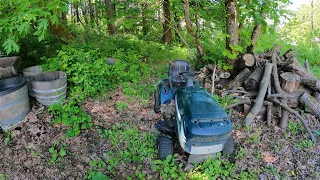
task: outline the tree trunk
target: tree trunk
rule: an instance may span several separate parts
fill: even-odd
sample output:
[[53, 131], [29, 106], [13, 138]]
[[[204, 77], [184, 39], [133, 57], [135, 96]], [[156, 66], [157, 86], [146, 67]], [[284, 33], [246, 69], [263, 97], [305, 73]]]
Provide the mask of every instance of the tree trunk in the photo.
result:
[[90, 17], [90, 22], [93, 24], [95, 20], [94, 9], [94, 7], [92, 3], [92, 0], [88, 0], [89, 11]]
[[76, 21], [76, 22], [80, 22], [79, 8], [79, 6], [77, 5], [75, 5]]
[[[260, 34], [262, 26], [262, 24], [261, 23], [257, 23], [254, 28], [251, 36], [251, 41], [250, 45], [247, 48], [247, 52], [253, 54], [254, 48], [258, 39], [259, 39]], [[264, 13], [264, 9], [266, 4], [264, 2], [261, 7], [261, 9], [260, 13], [262, 17], [264, 17], [267, 15]]]
[[146, 36], [148, 32], [147, 19], [145, 10], [148, 9], [148, 5], [147, 3], [143, 3], [141, 4], [142, 8], [140, 10], [142, 21], [141, 20], [142, 32], [145, 37]]
[[206, 56], [205, 55], [202, 45], [198, 36], [196, 32], [193, 30], [190, 18], [189, 7], [189, 0], [184, 0], [184, 14], [185, 18], [186, 28], [188, 32], [188, 33], [192, 35], [197, 46], [198, 53], [200, 57]]
[[111, 4], [111, 0], [106, 0], [104, 1], [105, 3], [107, 16], [108, 26], [108, 31], [110, 35], [114, 35], [116, 33], [116, 29], [114, 24], [110, 22], [114, 16], [115, 9], [115, 5], [113, 4]]
[[87, 6], [86, 2], [84, 2], [80, 1], [82, 12], [83, 17], [86, 25], [88, 24], [87, 9], [88, 9]]
[[254, 48], [259, 37], [261, 30], [262, 24], [259, 24], [255, 26], [253, 30], [251, 38], [251, 42], [249, 46], [247, 48], [247, 52], [253, 54]]
[[[226, 38], [226, 49], [227, 49], [232, 53], [236, 53], [235, 51], [231, 49], [231, 45], [232, 46], [238, 45], [239, 38], [238, 25], [238, 13], [237, 0], [226, 0], [225, 3], [226, 16], [226, 20], [227, 34], [229, 35], [231, 35]], [[229, 62], [231, 61], [229, 60], [228, 60]]]
[[163, 42], [168, 44], [172, 44], [172, 31], [170, 25], [171, 16], [170, 11], [170, 1], [168, 0], [163, 0], [163, 15], [164, 19], [163, 26]]

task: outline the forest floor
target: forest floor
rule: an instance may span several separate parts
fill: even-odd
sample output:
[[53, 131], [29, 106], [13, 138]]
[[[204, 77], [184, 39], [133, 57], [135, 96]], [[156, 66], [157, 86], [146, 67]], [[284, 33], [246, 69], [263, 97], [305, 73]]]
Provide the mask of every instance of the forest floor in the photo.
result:
[[[84, 110], [93, 117], [93, 123], [95, 127], [90, 130], [82, 132], [79, 136], [67, 139], [64, 135], [67, 130], [67, 126], [56, 124], [51, 124], [52, 117], [49, 113], [47, 108], [37, 104], [35, 100], [31, 101], [32, 110], [22, 124], [4, 134], [0, 135], [0, 179], [79, 179], [92, 178], [92, 174], [100, 172], [113, 179], [165, 179], [159, 171], [155, 171], [153, 167], [156, 156], [156, 142], [157, 131], [153, 125], [163, 117], [153, 112], [153, 99], [145, 100], [139, 100], [125, 95], [119, 87], [116, 91], [98, 100], [89, 98], [83, 105]], [[239, 179], [250, 179], [251, 175], [257, 179], [320, 179], [320, 142], [313, 146], [300, 123], [292, 116], [286, 133], [274, 124], [268, 128], [262, 118], [256, 119], [250, 129], [242, 127], [244, 115], [234, 110], [232, 116], [234, 127], [233, 134], [235, 138], [236, 148], [235, 156], [223, 157], [235, 168], [233, 174], [243, 174]], [[185, 173], [188, 179], [207, 179], [206, 171], [198, 171], [201, 164], [195, 166], [194, 170]], [[183, 169], [186, 165], [187, 156], [178, 149], [176, 163], [183, 163]], [[309, 122], [313, 129], [320, 130], [320, 122]]]

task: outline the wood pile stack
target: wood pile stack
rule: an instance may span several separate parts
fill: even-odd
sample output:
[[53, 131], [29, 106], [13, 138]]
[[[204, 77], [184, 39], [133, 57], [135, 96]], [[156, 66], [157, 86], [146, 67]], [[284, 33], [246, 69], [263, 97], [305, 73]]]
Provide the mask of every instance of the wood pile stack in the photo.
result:
[[212, 88], [212, 94], [214, 90], [218, 95], [230, 94], [239, 98], [238, 102], [225, 108], [238, 108], [242, 109], [246, 116], [244, 125], [249, 126], [258, 114], [263, 114], [265, 118], [267, 125], [271, 125], [271, 122], [277, 120], [276, 114], [278, 114], [280, 121], [279, 126], [286, 130], [288, 123], [288, 115], [293, 114], [300, 120], [310, 136], [313, 142], [317, 142], [310, 129], [306, 119], [299, 112], [299, 107], [306, 107], [310, 113], [314, 115], [319, 121], [320, 115], [320, 80], [315, 77], [311, 72], [307, 60], [302, 66], [298, 61], [292, 50], [287, 51], [284, 55], [280, 55], [281, 46], [275, 45], [272, 50], [259, 55], [244, 54], [237, 59], [234, 68], [234, 72], [239, 72], [233, 76], [227, 73], [219, 71], [212, 65], [208, 65], [201, 69], [201, 73], [196, 77], [205, 88]]

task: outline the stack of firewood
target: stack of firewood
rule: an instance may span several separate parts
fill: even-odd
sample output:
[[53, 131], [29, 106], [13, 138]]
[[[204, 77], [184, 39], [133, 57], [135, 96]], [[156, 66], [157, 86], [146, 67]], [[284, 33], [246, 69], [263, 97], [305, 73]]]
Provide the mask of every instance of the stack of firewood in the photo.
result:
[[[314, 142], [317, 142], [309, 127], [308, 122], [299, 112], [299, 107], [306, 107], [310, 113], [314, 115], [319, 121], [320, 115], [320, 80], [315, 77], [310, 71], [309, 65], [307, 59], [303, 66], [298, 62], [297, 58], [291, 49], [284, 54], [280, 55], [281, 46], [275, 45], [273, 49], [262, 54], [253, 55], [251, 54], [245, 54], [241, 56], [235, 61], [234, 70], [232, 74], [218, 70], [212, 65], [208, 65], [201, 69], [201, 73], [196, 77], [203, 87], [210, 88], [212, 93], [214, 92], [221, 95], [230, 94], [238, 97], [240, 101], [225, 108], [240, 108], [246, 114], [245, 125], [248, 126], [251, 124], [258, 114], [263, 114], [268, 125], [273, 121], [280, 119], [279, 127], [286, 129], [288, 124], [288, 117], [289, 113], [293, 114], [300, 120]], [[274, 115], [279, 113], [279, 119]]]

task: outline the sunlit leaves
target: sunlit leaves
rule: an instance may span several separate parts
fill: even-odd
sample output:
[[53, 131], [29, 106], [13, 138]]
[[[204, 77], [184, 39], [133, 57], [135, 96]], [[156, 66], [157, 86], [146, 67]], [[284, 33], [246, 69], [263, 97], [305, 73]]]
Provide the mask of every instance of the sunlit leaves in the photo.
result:
[[62, 12], [67, 12], [67, 6], [65, 0], [53, 0], [49, 1], [35, 0], [12, 0], [10, 1], [0, 1], [0, 41], [5, 43], [1, 45], [5, 50], [7, 54], [19, 51], [19, 47], [18, 43], [20, 39], [25, 37], [30, 34], [37, 36], [39, 41], [44, 40], [49, 29], [49, 25], [58, 25], [59, 21], [57, 16]]
[[18, 52], [19, 50], [19, 46], [15, 41], [11, 39], [7, 39], [3, 45], [2, 46], [8, 55], [10, 52]]

